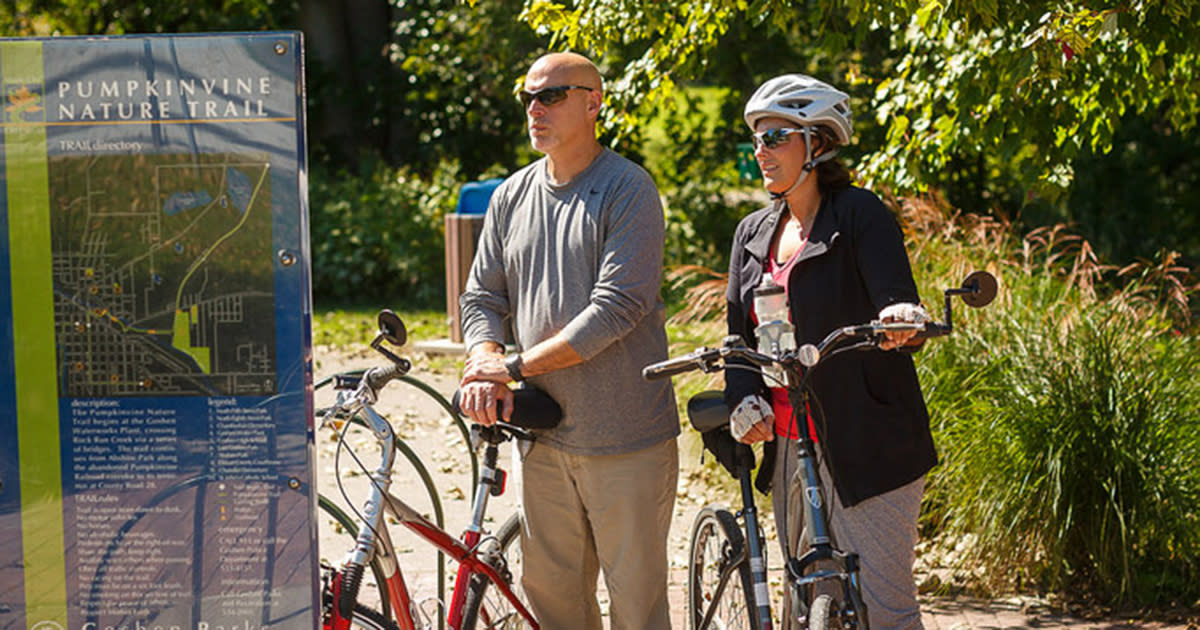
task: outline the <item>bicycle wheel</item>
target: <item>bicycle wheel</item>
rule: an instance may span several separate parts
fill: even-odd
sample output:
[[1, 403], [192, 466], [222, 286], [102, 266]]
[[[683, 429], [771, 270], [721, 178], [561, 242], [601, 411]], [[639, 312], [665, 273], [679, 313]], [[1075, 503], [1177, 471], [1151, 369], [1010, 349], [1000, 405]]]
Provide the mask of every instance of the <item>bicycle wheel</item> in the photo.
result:
[[[496, 588], [488, 588], [490, 580], [477, 574], [470, 583], [464, 606], [463, 629], [512, 630], [531, 627], [504, 595]], [[510, 516], [501, 526], [495, 535], [494, 546], [490, 551], [486, 549], [480, 552], [485, 558], [490, 554], [489, 563], [493, 565], [524, 603], [524, 598], [520, 586], [522, 565], [521, 561], [520, 538], [521, 520], [519, 513]]]
[[[710, 630], [732, 628], [760, 630], [753, 598], [753, 583], [743, 535], [734, 516], [723, 508], [708, 506], [699, 512], [694, 523], [690, 544], [688, 578], [687, 614], [690, 630]], [[711, 609], [712, 616], [707, 626], [701, 625]]]

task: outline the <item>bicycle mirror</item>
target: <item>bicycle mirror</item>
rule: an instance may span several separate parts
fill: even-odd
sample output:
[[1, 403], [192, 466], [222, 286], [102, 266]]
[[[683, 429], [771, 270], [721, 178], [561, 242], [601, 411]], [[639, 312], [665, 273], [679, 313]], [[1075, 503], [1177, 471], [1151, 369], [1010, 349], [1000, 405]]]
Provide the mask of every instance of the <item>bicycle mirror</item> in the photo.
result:
[[406, 342], [407, 335], [405, 326], [400, 317], [389, 309], [382, 309], [378, 316], [378, 323], [380, 334], [391, 344], [395, 346], [403, 346]]
[[962, 293], [962, 300], [969, 306], [977, 308], [990, 304], [994, 299], [998, 290], [998, 285], [994, 276], [986, 271], [978, 270], [968, 275], [963, 284], [963, 289], [967, 290]]

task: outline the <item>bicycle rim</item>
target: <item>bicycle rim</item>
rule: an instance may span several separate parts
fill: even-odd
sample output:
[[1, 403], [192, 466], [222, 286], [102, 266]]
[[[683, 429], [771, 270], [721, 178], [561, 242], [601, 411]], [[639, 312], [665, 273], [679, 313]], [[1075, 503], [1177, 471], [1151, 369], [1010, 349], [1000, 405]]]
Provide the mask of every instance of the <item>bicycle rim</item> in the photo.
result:
[[[702, 630], [744, 629], [760, 630], [752, 597], [753, 585], [748, 561], [745, 557], [744, 537], [733, 515], [726, 510], [709, 506], [701, 510], [695, 520], [690, 542], [687, 599], [687, 613], [690, 630], [701, 630], [704, 618], [712, 610], [711, 622]], [[727, 573], [725, 583], [721, 583], [722, 575]]]
[[[489, 579], [477, 575], [470, 585], [470, 590], [465, 601], [463, 630], [508, 630], [527, 629], [531, 627], [498, 588], [490, 587]], [[510, 586], [521, 600], [525, 601], [520, 585], [522, 571], [520, 540], [521, 519], [518, 514], [512, 514], [495, 533], [495, 542], [500, 552], [493, 565], [507, 569], [499, 571], [510, 578]]]

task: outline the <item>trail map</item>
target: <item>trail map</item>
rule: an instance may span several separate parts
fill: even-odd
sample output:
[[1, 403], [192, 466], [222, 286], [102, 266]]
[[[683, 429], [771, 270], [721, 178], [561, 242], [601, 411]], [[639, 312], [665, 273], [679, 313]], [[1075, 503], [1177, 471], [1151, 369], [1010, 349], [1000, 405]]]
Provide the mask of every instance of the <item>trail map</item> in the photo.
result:
[[243, 155], [142, 155], [62, 156], [49, 161], [54, 298], [60, 395], [74, 397], [127, 397], [173, 395], [272, 395], [275, 391], [274, 287], [268, 159]]

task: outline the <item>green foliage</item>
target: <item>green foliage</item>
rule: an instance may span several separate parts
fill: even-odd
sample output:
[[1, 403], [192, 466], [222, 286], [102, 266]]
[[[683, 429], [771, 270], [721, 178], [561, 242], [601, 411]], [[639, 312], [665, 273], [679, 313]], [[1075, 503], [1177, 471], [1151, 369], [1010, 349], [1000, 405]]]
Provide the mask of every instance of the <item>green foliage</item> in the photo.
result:
[[[572, 9], [551, 0], [527, 0], [523, 19], [554, 38], [553, 43], [603, 54], [613, 46], [637, 44], [643, 52], [626, 63], [611, 100], [619, 105], [605, 122], [621, 129], [639, 126], [638, 103], [657, 108], [677, 82], [701, 77], [724, 35], [746, 26], [781, 33], [816, 33], [807, 46], [845, 59], [848, 47], [869, 47], [879, 33], [890, 34], [888, 63], [856, 65], [839, 84], [865, 83], [875, 88], [870, 108], [887, 131], [885, 142], [871, 151], [862, 168], [872, 179], [904, 191], [921, 190], [942, 180], [944, 171], [955, 160], [982, 154], [1016, 173], [1019, 180], [1046, 195], [1059, 195], [1072, 181], [1071, 163], [1084, 149], [1107, 150], [1123, 114], [1161, 111], [1165, 121], [1180, 132], [1195, 127], [1199, 110], [1200, 9], [1196, 0], [1125, 4], [1118, 9], [1086, 3], [951, 3], [904, 0], [877, 2], [826, 0], [805, 4], [803, 11], [785, 0], [713, 0], [663, 3], [652, 0], [604, 0], [580, 4]], [[769, 56], [759, 62], [763, 75], [796, 70]]]
[[334, 173], [319, 167], [313, 169], [309, 182], [311, 213], [313, 284], [314, 295], [318, 301], [367, 302], [408, 309], [420, 306], [435, 308], [444, 298], [444, 253], [443, 216], [455, 209], [461, 184], [457, 165], [443, 164], [427, 179], [405, 168], [393, 169], [378, 161], [363, 166], [357, 175], [341, 171]]
[[207, 31], [261, 30], [286, 28], [296, 18], [296, 2], [287, 0], [222, 0], [218, 2], [180, 2], [169, 0], [16, 0], [0, 5], [0, 33], [20, 35], [116, 35], [140, 33], [181, 33]]
[[732, 130], [741, 128], [741, 124], [730, 124], [718, 109], [727, 101], [723, 90], [681, 90], [674, 93], [671, 105], [648, 125], [645, 164], [664, 194], [667, 235], [664, 258], [664, 265], [699, 264], [718, 269], [727, 268], [732, 236], [740, 217], [763, 204], [749, 196], [730, 191], [740, 188], [735, 166], [737, 136]]
[[926, 532], [945, 547], [961, 549], [960, 568], [975, 575], [981, 585], [1004, 591], [1012, 588], [1087, 594], [1102, 601], [1161, 605], [1193, 601], [1200, 593], [1200, 474], [1193, 461], [1200, 444], [1200, 355], [1195, 338], [1170, 323], [1186, 321], [1187, 314], [1169, 294], [1197, 294], [1149, 266], [1128, 275], [1119, 292], [1097, 281], [1113, 270], [1097, 264], [1086, 243], [1059, 230], [1041, 230], [1020, 241], [1014, 238], [1004, 225], [971, 221], [916, 223], [922, 233], [954, 237], [925, 239], [913, 259], [918, 277], [952, 287], [963, 269], [988, 266], [1001, 277], [1001, 293], [996, 303], [978, 312], [957, 308], [957, 330], [949, 339], [931, 344], [919, 355], [919, 367], [942, 461], [929, 478], [925, 509]]
[[1162, 248], [1182, 253], [1182, 264], [1194, 268], [1200, 267], [1200, 214], [1197, 210], [1196, 195], [1200, 188], [1200, 129], [1187, 134], [1176, 133], [1169, 125], [1146, 118], [1132, 118], [1123, 122], [1114, 140], [1112, 150], [1106, 153], [1087, 151], [1075, 164], [1076, 182], [1065, 210], [1038, 207], [1026, 209], [1024, 219], [1032, 225], [1047, 224], [1057, 221], [1073, 221], [1080, 232], [1111, 260], [1126, 261], [1149, 257]]

